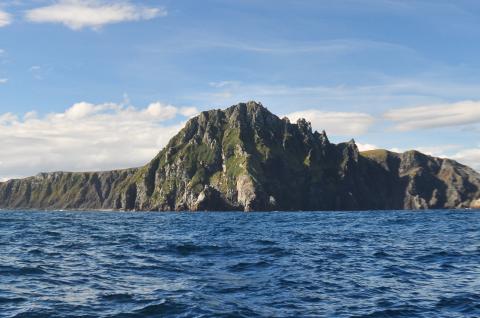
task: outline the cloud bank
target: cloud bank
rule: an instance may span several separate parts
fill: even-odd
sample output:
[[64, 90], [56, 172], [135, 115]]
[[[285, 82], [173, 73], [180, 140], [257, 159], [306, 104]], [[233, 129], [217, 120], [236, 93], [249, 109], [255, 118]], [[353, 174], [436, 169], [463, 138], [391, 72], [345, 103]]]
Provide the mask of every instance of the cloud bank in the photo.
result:
[[104, 25], [130, 21], [149, 20], [159, 16], [164, 16], [168, 13], [164, 9], [147, 7], [135, 5], [125, 1], [112, 1], [88, 0], [81, 1], [79, 0], [63, 0], [51, 5], [37, 8], [27, 11], [25, 16], [28, 21], [38, 23], [60, 23], [74, 30], [79, 30], [85, 28], [99, 29]]
[[358, 146], [359, 151], [368, 151], [372, 150], [379, 149], [379, 147], [375, 145], [366, 143], [362, 143], [356, 142], [357, 148]]
[[423, 106], [417, 107], [396, 109], [386, 112], [384, 116], [387, 119], [395, 122], [395, 129], [402, 131], [406, 131], [418, 129], [423, 129], [465, 125], [472, 124], [476, 124], [480, 122], [480, 101], [463, 101], [455, 103]]
[[12, 23], [12, 18], [10, 14], [2, 10], [0, 10], [0, 27], [4, 27]]
[[141, 166], [153, 158], [176, 132], [180, 129], [187, 118], [198, 113], [197, 109], [193, 107], [182, 108], [155, 102], [144, 108], [139, 108], [112, 103], [107, 103], [98, 105], [82, 102], [76, 104], [62, 112], [39, 116], [34, 112], [25, 113], [21, 118], [11, 113], [0, 114], [0, 180], [4, 179], [34, 175], [44, 171], [92, 171]]
[[319, 131], [324, 130], [330, 135], [339, 136], [348, 136], [350, 137], [364, 134], [373, 123], [375, 119], [370, 115], [365, 113], [351, 112], [331, 112], [321, 111], [313, 109], [305, 110], [291, 113], [286, 115], [290, 120], [295, 121], [301, 118], [305, 118], [307, 121], [311, 122], [314, 129]]
[[460, 151], [452, 156], [452, 159], [456, 160], [475, 169], [480, 172], [480, 146], [479, 148], [465, 149]]

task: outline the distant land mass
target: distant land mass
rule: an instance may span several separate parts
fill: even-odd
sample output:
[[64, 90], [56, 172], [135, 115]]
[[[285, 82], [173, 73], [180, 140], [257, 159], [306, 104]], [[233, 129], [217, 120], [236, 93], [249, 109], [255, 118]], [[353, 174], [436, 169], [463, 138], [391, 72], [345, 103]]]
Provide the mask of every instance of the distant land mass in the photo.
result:
[[330, 143], [325, 132], [313, 131], [310, 123], [302, 119], [293, 124], [286, 118], [281, 119], [256, 102], [236, 104], [224, 110], [212, 110], [203, 112], [188, 121], [185, 126], [150, 163], [142, 167], [115, 171], [75, 173], [69, 172], [41, 173], [37, 176], [0, 183], [0, 209], [35, 209], [157, 211], [284, 211], [446, 209], [480, 208], [480, 173], [453, 160], [432, 157], [416, 151], [397, 153], [385, 150], [359, 151], [354, 141], [337, 144]]

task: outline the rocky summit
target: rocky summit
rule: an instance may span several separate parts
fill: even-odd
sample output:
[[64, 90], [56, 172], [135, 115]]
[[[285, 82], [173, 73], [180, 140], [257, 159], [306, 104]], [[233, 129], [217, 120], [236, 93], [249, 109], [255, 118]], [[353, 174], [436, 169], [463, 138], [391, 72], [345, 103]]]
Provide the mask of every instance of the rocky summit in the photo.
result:
[[452, 160], [431, 157], [416, 151], [397, 153], [381, 150], [359, 152], [354, 140], [338, 144], [330, 143], [325, 132], [313, 131], [310, 123], [302, 119], [293, 124], [286, 118], [280, 119], [258, 103], [248, 101], [222, 110], [206, 111], [188, 121], [185, 126], [151, 162], [140, 168], [103, 172], [73, 173], [66, 172], [42, 173], [33, 177], [0, 183], [0, 209], [73, 209], [86, 210], [97, 209], [163, 211], [215, 211], [238, 210], [245, 211], [340, 210], [480, 208], [480, 174], [470, 168]]

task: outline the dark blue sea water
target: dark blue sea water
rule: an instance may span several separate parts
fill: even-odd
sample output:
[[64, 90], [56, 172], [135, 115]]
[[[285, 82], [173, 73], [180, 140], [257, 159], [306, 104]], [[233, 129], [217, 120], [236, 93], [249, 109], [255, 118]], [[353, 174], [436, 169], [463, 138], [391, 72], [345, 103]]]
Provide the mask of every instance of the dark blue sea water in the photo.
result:
[[93, 212], [17, 212], [0, 211], [0, 317], [358, 317], [480, 317], [480, 212], [468, 211], [394, 212], [248, 213], [127, 213]]

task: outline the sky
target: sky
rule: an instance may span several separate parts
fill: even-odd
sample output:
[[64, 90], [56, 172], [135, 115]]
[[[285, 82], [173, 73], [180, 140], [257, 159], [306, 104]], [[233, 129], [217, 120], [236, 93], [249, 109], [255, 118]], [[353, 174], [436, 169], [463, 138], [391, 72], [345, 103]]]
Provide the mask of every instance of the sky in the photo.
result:
[[444, 1], [440, 0], [334, 0], [151, 0], [147, 1], [71, 0], [1, 0], [0, 5], [0, 180], [27, 176], [46, 171], [93, 171], [139, 166], [148, 163], [189, 118], [201, 111], [253, 100], [260, 102], [274, 113], [294, 120], [303, 117], [312, 122], [314, 129], [327, 131], [331, 141], [340, 142], [354, 138], [361, 150], [380, 148], [398, 151], [417, 149], [431, 155], [451, 158], [480, 170], [480, 15], [480, 2], [473, 0]]

